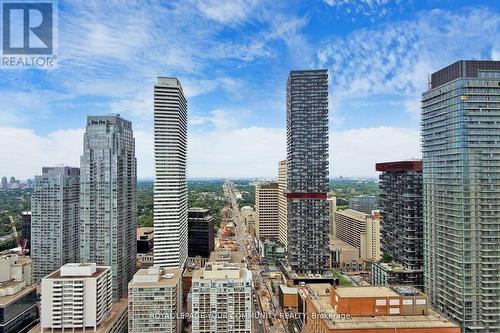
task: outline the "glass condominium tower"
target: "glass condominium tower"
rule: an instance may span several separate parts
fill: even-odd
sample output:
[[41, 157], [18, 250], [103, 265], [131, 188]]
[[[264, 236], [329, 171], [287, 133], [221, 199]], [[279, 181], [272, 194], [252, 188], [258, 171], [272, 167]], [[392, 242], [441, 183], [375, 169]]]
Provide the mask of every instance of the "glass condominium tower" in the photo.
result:
[[460, 323], [464, 332], [474, 332], [491, 333], [500, 331], [500, 133], [500, 61], [459, 61], [432, 74], [429, 89], [422, 96], [422, 124], [424, 231], [424, 271], [425, 289], [434, 307], [452, 319]]
[[155, 167], [154, 202], [154, 264], [166, 268], [183, 268], [188, 256], [188, 208], [187, 185], [187, 104], [181, 84], [176, 78], [168, 77], [158, 77], [157, 83], [154, 87], [154, 145]]
[[327, 193], [329, 188], [328, 177], [328, 73], [326, 69], [306, 70], [291, 71], [289, 75], [286, 88], [287, 102], [287, 116], [286, 120], [287, 130], [287, 218], [288, 222], [287, 235], [288, 262], [294, 272], [316, 273], [326, 271], [329, 267], [329, 204], [327, 200]]
[[118, 115], [107, 115], [105, 116], [88, 116], [87, 121], [86, 132], [84, 136], [84, 151], [81, 158], [80, 193], [80, 255], [82, 262], [107, 266], [111, 266], [113, 281], [113, 299], [116, 300], [127, 295], [128, 291], [128, 282], [132, 279], [136, 269], [136, 239], [137, 217], [136, 185], [137, 181], [136, 168], [135, 145], [131, 122], [125, 120]]

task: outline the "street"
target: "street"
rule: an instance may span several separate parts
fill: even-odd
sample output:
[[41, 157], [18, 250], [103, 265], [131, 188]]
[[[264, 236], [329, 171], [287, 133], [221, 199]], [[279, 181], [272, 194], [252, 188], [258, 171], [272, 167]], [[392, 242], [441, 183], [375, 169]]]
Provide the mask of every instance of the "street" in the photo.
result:
[[231, 210], [231, 217], [235, 227], [235, 238], [243, 255], [245, 256], [248, 268], [252, 273], [254, 286], [253, 305], [253, 327], [252, 332], [286, 333], [286, 331], [280, 318], [279, 304], [277, 303], [276, 298], [272, 293], [271, 282], [268, 277], [262, 277], [263, 268], [260, 262], [260, 257], [255, 247], [252, 236], [249, 233], [246, 226], [241, 220], [240, 212], [236, 196], [236, 190], [235, 186], [232, 182], [228, 181], [224, 184], [224, 191], [228, 197]]

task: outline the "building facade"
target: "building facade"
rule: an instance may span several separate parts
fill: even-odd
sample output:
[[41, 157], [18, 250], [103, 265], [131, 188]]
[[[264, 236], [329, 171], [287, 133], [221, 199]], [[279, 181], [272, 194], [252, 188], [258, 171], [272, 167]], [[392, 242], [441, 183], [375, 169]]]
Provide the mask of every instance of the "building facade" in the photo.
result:
[[339, 239], [358, 249], [360, 258], [367, 261], [375, 261], [380, 260], [381, 256], [380, 247], [380, 219], [375, 216], [370, 215], [349, 209], [342, 211], [337, 211], [335, 214], [336, 236]]
[[154, 217], [155, 239], [154, 255], [156, 264], [166, 268], [183, 268], [188, 255], [188, 209], [186, 164], [187, 158], [187, 104], [181, 84], [176, 78], [158, 77], [158, 81], [154, 88], [154, 117], [155, 169], [154, 202]]
[[288, 263], [295, 272], [323, 272], [329, 268], [329, 206], [327, 200], [327, 193], [329, 188], [328, 169], [328, 70], [302, 70], [290, 72], [286, 85], [287, 105], [287, 216], [288, 223], [287, 236]]
[[256, 185], [255, 192], [255, 197], [256, 225], [256, 235], [261, 239], [278, 240], [279, 236], [279, 188], [278, 183], [272, 182], [274, 183], [269, 183]]
[[106, 320], [111, 313], [113, 292], [112, 287], [112, 275], [111, 268], [94, 264], [67, 263], [58, 270], [43, 278], [41, 284], [42, 299], [41, 304], [41, 330], [65, 329], [69, 331], [73, 329], [85, 329], [89, 331], [96, 330], [98, 326]]
[[26, 332], [38, 322], [39, 318], [37, 303], [37, 296], [36, 285], [33, 284], [32, 275], [32, 261], [28, 256], [4, 255], [0, 256], [0, 332], [5, 333], [13, 333]]
[[135, 140], [133, 136], [132, 124], [118, 115], [88, 116], [84, 139], [84, 151], [81, 157], [80, 198], [80, 255], [82, 262], [93, 262], [103, 266], [110, 266], [113, 274], [113, 296], [115, 301], [127, 295], [127, 286], [136, 270], [135, 262], [136, 258], [137, 200], [136, 190], [137, 180], [137, 170], [135, 154]]
[[43, 167], [41, 175], [35, 177], [35, 184], [31, 199], [31, 251], [30, 255], [33, 261], [33, 276], [36, 283], [40, 282], [43, 277], [53, 272], [66, 263], [79, 261], [79, 240], [80, 204], [79, 199], [80, 177], [80, 169], [68, 167]]
[[287, 241], [287, 231], [288, 227], [287, 210], [287, 199], [286, 195], [287, 187], [287, 160], [283, 160], [279, 162], [278, 177], [278, 199], [279, 217], [278, 236], [278, 240], [286, 249]]
[[384, 287], [333, 287], [327, 284], [306, 284], [298, 288], [298, 301], [296, 325], [302, 333], [382, 333], [402, 332], [407, 333], [460, 333], [460, 328], [456, 324], [444, 318], [428, 306], [428, 299], [426, 295], [411, 287], [388, 288]]
[[177, 269], [165, 269], [158, 267], [150, 267], [152, 268], [139, 270], [134, 276], [133, 280], [129, 283], [128, 310], [128, 333], [134, 333], [151, 332], [180, 333], [182, 328], [182, 320], [181, 316], [182, 308], [182, 293], [181, 270]]
[[[383, 253], [391, 256], [395, 264], [386, 266], [379, 265], [379, 274], [373, 274], [375, 285], [384, 281], [375, 279], [375, 277], [389, 275], [386, 281], [396, 284], [411, 284], [423, 290], [423, 231], [422, 166], [422, 160], [412, 160], [376, 164], [376, 170], [381, 172], [379, 186], [379, 206], [383, 221], [381, 228], [381, 248]], [[389, 269], [396, 266], [398, 269]], [[402, 273], [401, 268], [407, 272]]]
[[449, 317], [461, 323], [465, 332], [498, 332], [500, 328], [500, 279], [499, 270], [500, 244], [499, 240], [500, 206], [500, 61], [459, 61], [431, 74], [429, 90], [422, 94], [422, 122], [424, 253], [425, 288], [433, 305]]
[[239, 263], [217, 262], [207, 262], [204, 268], [193, 272], [191, 293], [192, 307], [192, 333], [229, 332], [252, 333], [252, 277], [251, 272]]
[[379, 209], [378, 208], [378, 201], [376, 196], [364, 195], [360, 195], [354, 197], [349, 200], [349, 208], [356, 211], [362, 212], [367, 214], [371, 214], [373, 210]]
[[193, 257], [200, 256], [205, 258], [209, 257], [211, 252], [214, 251], [215, 235], [214, 221], [210, 213], [209, 209], [194, 207], [188, 208], [188, 253], [189, 257]]

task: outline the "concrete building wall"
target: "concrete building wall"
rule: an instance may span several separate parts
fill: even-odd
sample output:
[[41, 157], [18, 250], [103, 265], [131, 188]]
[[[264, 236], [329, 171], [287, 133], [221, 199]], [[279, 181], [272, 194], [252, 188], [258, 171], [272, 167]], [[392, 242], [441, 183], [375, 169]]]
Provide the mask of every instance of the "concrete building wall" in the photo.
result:
[[187, 102], [181, 84], [176, 78], [158, 77], [158, 81], [154, 88], [154, 126], [155, 160], [154, 209], [155, 244], [154, 249], [155, 264], [167, 268], [183, 268], [188, 256], [188, 220], [187, 173], [186, 169], [187, 157]]
[[256, 186], [255, 195], [256, 221], [256, 235], [262, 240], [267, 239], [274, 240], [278, 240], [279, 236], [279, 187], [278, 183], [270, 183], [268, 184], [260, 184]]

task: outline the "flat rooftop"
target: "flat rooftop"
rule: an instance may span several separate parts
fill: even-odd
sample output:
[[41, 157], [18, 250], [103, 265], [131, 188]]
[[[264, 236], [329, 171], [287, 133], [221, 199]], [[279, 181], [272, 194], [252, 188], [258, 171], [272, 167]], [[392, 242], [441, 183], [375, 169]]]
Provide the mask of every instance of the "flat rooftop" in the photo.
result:
[[[330, 304], [330, 294], [326, 292], [325, 285], [318, 285], [312, 284], [308, 285], [313, 291], [317, 297], [309, 298], [316, 308], [316, 311], [325, 314], [325, 323], [329, 329], [334, 330], [388, 329], [396, 330], [399, 329], [425, 328], [456, 328], [458, 333], [459, 326], [448, 320], [433, 310], [429, 308], [427, 315], [405, 316], [383, 316], [351, 317], [348, 319], [339, 319], [339, 315]], [[363, 293], [364, 298], [370, 294], [368, 290]], [[335, 289], [355, 289], [357, 288], [344, 287]], [[359, 287], [356, 289], [364, 289], [373, 287]]]
[[177, 285], [181, 276], [181, 270], [172, 268], [173, 269], [162, 269], [158, 272], [157, 267], [150, 267], [150, 268], [138, 270], [135, 274], [133, 280], [129, 282], [129, 286], [146, 287], [173, 287]]
[[359, 251], [357, 248], [337, 238], [331, 237], [330, 242], [330, 246], [329, 244], [330, 250], [335, 249], [343, 249], [348, 250]]
[[242, 253], [238, 251], [212, 251], [207, 262], [225, 262], [236, 263], [240, 263], [241, 261], [244, 257], [243, 253]]
[[[139, 227], [138, 229], [137, 227], [136, 236], [137, 240], [149, 240], [154, 238], [154, 228], [152, 227]], [[140, 239], [142, 238], [140, 237], [146, 237], [144, 238]]]
[[297, 294], [297, 288], [295, 287], [289, 287], [285, 285], [280, 285], [280, 288], [283, 294]]
[[[96, 270], [93, 274], [89, 275], [82, 275], [78, 274], [72, 275], [61, 275], [61, 271], [60, 269], [50, 274], [43, 279], [79, 279], [92, 278], [96, 278], [106, 271], [110, 269], [109, 267], [101, 266], [96, 266]], [[85, 264], [78, 264], [81, 266], [87, 265]]]
[[[29, 293], [33, 291], [36, 291], [36, 286], [34, 283], [33, 285], [27, 286], [23, 288], [23, 289], [16, 293], [11, 295], [1, 296], [0, 299], [0, 307], [4, 307], [10, 303]], [[6, 284], [11, 284], [11, 286], [15, 285], [16, 284], [20, 284], [21, 282], [14, 282], [4, 283], [4, 287], [8, 287], [7, 286]]]
[[381, 287], [339, 287], [335, 288], [336, 294], [340, 297], [352, 298], [363, 297], [361, 298], [370, 297], [399, 297], [400, 295], [392, 289], [387, 287], [379, 286]]

